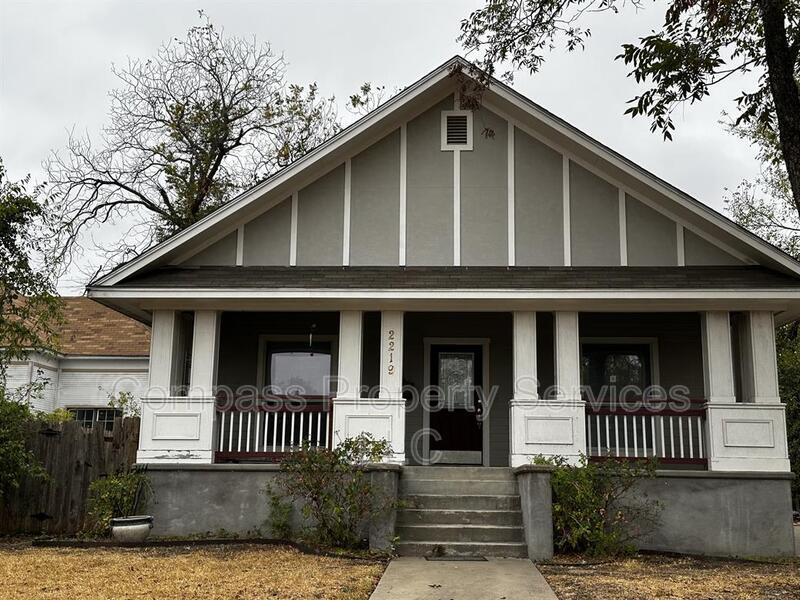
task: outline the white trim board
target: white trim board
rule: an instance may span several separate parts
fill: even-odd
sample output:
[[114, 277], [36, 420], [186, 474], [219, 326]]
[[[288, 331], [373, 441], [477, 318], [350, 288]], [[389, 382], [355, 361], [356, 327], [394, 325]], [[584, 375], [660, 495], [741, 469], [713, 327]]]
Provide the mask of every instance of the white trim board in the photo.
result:
[[[356, 144], [359, 137], [372, 127], [385, 122], [392, 113], [408, 107], [426, 91], [447, 80], [453, 67], [459, 65], [468, 69], [473, 66], [461, 57], [454, 57], [387, 102], [274, 176], [237, 197], [221, 208], [190, 227], [101, 278], [93, 285], [113, 285], [177, 251], [180, 246], [190, 239], [199, 238], [208, 245], [223, 237], [238, 225], [222, 227], [219, 233], [210, 231], [220, 222], [232, 220], [235, 213], [261, 200], [265, 194], [287, 184], [346, 144]], [[614, 168], [675, 203], [683, 210], [721, 230], [756, 252], [759, 257], [771, 265], [800, 276], [800, 263], [759, 238], [740, 228], [720, 214], [675, 188], [561, 120], [499, 81], [492, 80], [489, 91], [485, 94], [484, 105], [506, 118], [502, 109], [493, 108], [492, 95], [537, 121], [571, 143], [587, 150]], [[707, 239], [708, 233], [677, 217], [659, 203], [659, 210]], [[622, 189], [637, 199], [649, 203], [642, 193], [619, 184]], [[574, 153], [562, 152], [566, 158], [588, 168]], [[724, 247], [725, 251], [741, 259], [744, 255], [736, 249]], [[620, 184], [604, 173], [603, 178], [611, 183]], [[199, 250], [194, 244], [190, 256]], [[516, 122], [517, 127], [531, 133]], [[743, 257], [749, 262], [756, 262], [748, 257]], [[558, 146], [549, 140], [549, 146]]]

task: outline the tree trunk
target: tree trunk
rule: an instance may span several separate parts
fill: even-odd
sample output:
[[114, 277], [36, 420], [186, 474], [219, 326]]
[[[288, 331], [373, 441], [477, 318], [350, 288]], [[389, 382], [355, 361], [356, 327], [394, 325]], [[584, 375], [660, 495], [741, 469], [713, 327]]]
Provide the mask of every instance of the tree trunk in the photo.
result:
[[796, 56], [787, 37], [785, 21], [785, 10], [786, 0], [759, 0], [764, 31], [765, 53], [770, 87], [777, 116], [779, 139], [796, 209], [800, 216], [800, 91], [795, 76], [795, 66]]

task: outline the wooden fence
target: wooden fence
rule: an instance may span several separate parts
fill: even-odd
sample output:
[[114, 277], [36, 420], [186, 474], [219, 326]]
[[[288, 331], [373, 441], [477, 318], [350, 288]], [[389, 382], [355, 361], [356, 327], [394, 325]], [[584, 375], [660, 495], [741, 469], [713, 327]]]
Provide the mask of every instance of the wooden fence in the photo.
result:
[[77, 533], [83, 529], [87, 510], [89, 485], [94, 480], [127, 468], [135, 463], [139, 431], [139, 418], [116, 419], [112, 432], [104, 432], [101, 426], [87, 432], [75, 421], [53, 426], [34, 426], [28, 435], [28, 446], [48, 473], [45, 479], [28, 477], [0, 505], [0, 534], [13, 534], [17, 533], [62, 535]]

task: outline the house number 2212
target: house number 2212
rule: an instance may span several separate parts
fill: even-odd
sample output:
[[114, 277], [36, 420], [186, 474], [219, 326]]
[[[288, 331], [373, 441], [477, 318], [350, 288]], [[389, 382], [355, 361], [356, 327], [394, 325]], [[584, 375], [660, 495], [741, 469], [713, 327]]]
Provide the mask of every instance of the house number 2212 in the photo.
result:
[[392, 376], [395, 372], [394, 355], [396, 347], [396, 335], [395, 330], [389, 329], [387, 333], [387, 350], [388, 354], [387, 367], [387, 373]]

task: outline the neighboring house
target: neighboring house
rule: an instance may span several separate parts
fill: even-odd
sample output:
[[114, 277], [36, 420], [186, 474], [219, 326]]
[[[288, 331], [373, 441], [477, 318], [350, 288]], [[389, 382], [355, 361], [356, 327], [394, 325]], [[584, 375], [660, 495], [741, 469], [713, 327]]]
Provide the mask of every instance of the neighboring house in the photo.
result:
[[109, 395], [124, 391], [133, 393], [137, 397], [145, 394], [147, 386], [150, 336], [149, 328], [141, 323], [84, 297], [64, 297], [64, 323], [59, 334], [59, 351], [55, 353], [32, 353], [27, 360], [11, 362], [7, 372], [7, 384], [11, 390], [34, 382], [45, 382], [42, 393], [32, 395], [30, 401], [35, 410], [50, 412], [60, 408], [71, 410], [87, 428], [98, 422], [109, 428], [118, 412], [108, 407]]
[[[392, 442], [392, 462], [411, 465], [446, 464], [519, 467], [541, 454], [601, 460], [609, 456], [659, 458], [665, 484], [656, 491], [674, 513], [657, 548], [722, 553], [790, 553], [789, 468], [784, 408], [778, 394], [774, 326], [800, 317], [800, 263], [495, 80], [476, 111], [461, 110], [454, 68], [468, 65], [455, 57], [315, 150], [205, 218], [88, 286], [89, 297], [153, 326], [149, 390], [144, 400], [139, 460], [154, 469], [216, 473], [197, 464], [270, 461], [304, 442], [327, 446], [364, 431]], [[428, 469], [416, 489], [426, 494], [481, 494], [437, 483], [436, 469]], [[236, 401], [266, 387], [273, 397], [270, 406]], [[302, 411], [291, 410], [292, 385], [302, 387], [309, 402]], [[438, 540], [426, 539], [405, 550], [426, 553]], [[499, 537], [494, 553], [516, 552]]]

